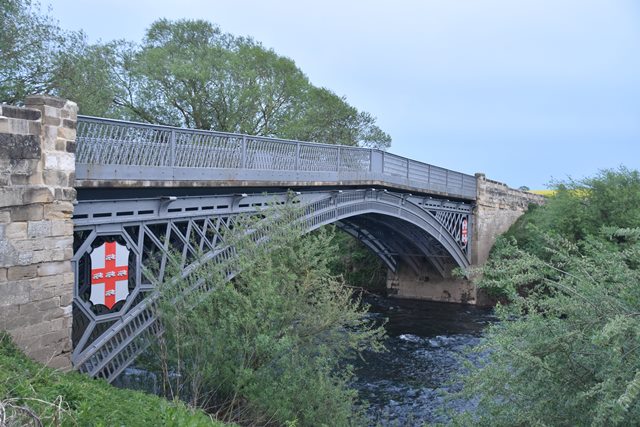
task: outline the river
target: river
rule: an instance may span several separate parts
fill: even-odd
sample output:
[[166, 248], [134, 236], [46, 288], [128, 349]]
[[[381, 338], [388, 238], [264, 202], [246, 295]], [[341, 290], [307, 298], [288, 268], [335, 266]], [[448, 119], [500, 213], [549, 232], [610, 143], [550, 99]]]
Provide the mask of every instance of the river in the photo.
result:
[[[375, 321], [385, 323], [387, 334], [385, 345], [388, 351], [381, 353], [365, 353], [363, 359], [356, 364], [354, 386], [359, 391], [361, 408], [366, 414], [370, 426], [422, 426], [426, 423], [447, 421], [440, 412], [446, 403], [457, 409], [470, 406], [470, 402], [445, 403], [441, 393], [448, 390], [450, 380], [460, 368], [458, 356], [479, 343], [483, 329], [494, 320], [491, 310], [472, 306], [412, 300], [391, 299], [372, 295], [365, 298], [365, 302], [370, 305], [369, 316]], [[130, 367], [115, 383], [119, 387], [138, 389], [156, 393], [160, 391], [154, 374]]]
[[466, 350], [479, 343], [482, 331], [494, 318], [489, 309], [454, 304], [409, 300], [388, 299], [381, 297], [367, 297], [365, 302], [370, 304], [370, 316], [380, 323], [387, 319], [385, 327], [388, 335], [385, 345], [389, 351], [382, 353], [364, 353], [364, 360], [357, 363], [355, 386], [359, 391], [363, 407], [372, 426], [421, 426], [426, 423], [447, 421], [440, 412], [447, 403], [459, 409], [473, 404], [468, 402], [445, 403], [441, 393], [447, 391], [452, 377], [460, 368], [458, 355], [464, 355]]

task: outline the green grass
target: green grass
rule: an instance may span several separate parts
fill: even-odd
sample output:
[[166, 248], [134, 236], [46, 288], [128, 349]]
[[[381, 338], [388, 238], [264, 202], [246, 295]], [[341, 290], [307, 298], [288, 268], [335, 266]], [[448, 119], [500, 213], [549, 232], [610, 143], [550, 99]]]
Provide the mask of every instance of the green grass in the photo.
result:
[[172, 402], [156, 396], [136, 391], [115, 388], [102, 380], [95, 380], [78, 373], [62, 373], [46, 367], [27, 358], [13, 343], [10, 336], [0, 331], [0, 420], [3, 414], [14, 419], [7, 426], [40, 425], [32, 422], [34, 418], [40, 419], [44, 425], [63, 426], [224, 426], [225, 424], [213, 420], [202, 411], [190, 409], [181, 402]]

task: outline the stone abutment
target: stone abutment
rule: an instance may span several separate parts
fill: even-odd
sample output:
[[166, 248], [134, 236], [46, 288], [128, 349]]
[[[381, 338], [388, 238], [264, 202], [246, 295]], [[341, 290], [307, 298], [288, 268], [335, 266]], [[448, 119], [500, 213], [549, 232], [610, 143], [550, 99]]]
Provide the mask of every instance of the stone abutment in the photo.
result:
[[53, 367], [65, 369], [70, 368], [72, 305], [74, 279], [71, 262], [73, 254], [73, 227], [72, 216], [76, 193], [73, 187], [75, 175], [75, 138], [77, 118], [77, 107], [75, 103], [59, 98], [44, 96], [30, 96], [25, 101], [25, 107], [0, 105], [0, 330], [8, 331], [20, 347], [30, 356]]

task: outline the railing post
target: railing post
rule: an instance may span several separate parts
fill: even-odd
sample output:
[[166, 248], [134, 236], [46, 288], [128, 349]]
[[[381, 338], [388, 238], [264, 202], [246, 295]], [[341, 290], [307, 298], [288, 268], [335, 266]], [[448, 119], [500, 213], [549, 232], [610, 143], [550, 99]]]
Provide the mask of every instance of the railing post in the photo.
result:
[[406, 161], [407, 168], [406, 166], [406, 176], [408, 182], [409, 180], [410, 174], [409, 170], [410, 166], [410, 161], [408, 158]]
[[295, 164], [295, 170], [298, 171], [299, 171], [300, 167], [300, 162], [299, 164], [300, 156], [300, 148], [301, 144], [296, 142]]
[[246, 135], [242, 135], [241, 152], [241, 167], [242, 169], [246, 169], [247, 165], [247, 144]]
[[176, 164], [176, 135], [175, 130], [171, 130], [170, 141], [170, 166], [175, 168]]
[[369, 171], [372, 172], [373, 170], [373, 149], [369, 149]]
[[383, 152], [379, 151], [380, 150], [371, 149], [371, 156], [370, 171], [374, 174], [378, 174], [382, 175], [383, 171]]
[[340, 146], [338, 146], [337, 161], [337, 172], [340, 172], [340, 168], [341, 162], [342, 151]]

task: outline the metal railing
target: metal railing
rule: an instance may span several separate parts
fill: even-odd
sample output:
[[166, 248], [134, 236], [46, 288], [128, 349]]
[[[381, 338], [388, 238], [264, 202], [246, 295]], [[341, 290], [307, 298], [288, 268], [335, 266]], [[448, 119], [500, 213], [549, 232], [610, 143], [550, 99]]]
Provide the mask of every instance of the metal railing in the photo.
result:
[[302, 185], [312, 183], [344, 185], [368, 184], [376, 182], [393, 187], [403, 187], [429, 193], [435, 193], [472, 200], [476, 198], [476, 177], [406, 158], [375, 149], [287, 140], [230, 133], [179, 128], [84, 116], [79, 116], [76, 141], [76, 178], [80, 180], [211, 181], [239, 181], [265, 184], [271, 182], [281, 185], [287, 183]]

